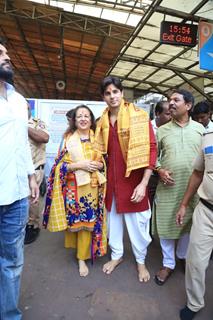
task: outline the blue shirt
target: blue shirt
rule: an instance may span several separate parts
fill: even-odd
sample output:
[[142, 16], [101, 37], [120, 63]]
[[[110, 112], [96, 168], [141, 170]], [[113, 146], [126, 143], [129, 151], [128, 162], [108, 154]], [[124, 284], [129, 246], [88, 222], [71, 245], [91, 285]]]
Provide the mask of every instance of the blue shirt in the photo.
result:
[[0, 95], [0, 205], [8, 205], [18, 200], [21, 200], [29, 195], [29, 188], [28, 175], [34, 174], [34, 170], [28, 139], [28, 115], [27, 104], [25, 98], [15, 91], [14, 87], [7, 83], [5, 83], [7, 94], [7, 99]]

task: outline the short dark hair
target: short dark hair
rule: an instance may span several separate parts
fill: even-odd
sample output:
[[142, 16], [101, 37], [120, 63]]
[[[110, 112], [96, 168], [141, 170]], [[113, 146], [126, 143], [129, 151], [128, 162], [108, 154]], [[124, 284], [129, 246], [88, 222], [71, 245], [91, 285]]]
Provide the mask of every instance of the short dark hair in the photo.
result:
[[6, 42], [6, 39], [1, 37], [0, 38], [0, 44], [4, 46], [5, 46]]
[[155, 109], [155, 116], [157, 114], [161, 114], [164, 110], [164, 104], [169, 102], [165, 101], [160, 101], [156, 104]]
[[192, 106], [191, 111], [194, 105], [194, 98], [191, 92], [188, 91], [184, 89], [174, 89], [171, 94], [170, 96], [175, 93], [181, 94], [183, 97], [185, 102], [187, 103], [191, 103]]
[[74, 110], [72, 117], [72, 124], [70, 128], [71, 131], [73, 132], [77, 129], [75, 123], [77, 111], [81, 108], [87, 109], [89, 111], [91, 119], [91, 128], [94, 132], [96, 128], [95, 118], [93, 113], [89, 107], [83, 104], [82, 105], [78, 105]]
[[193, 111], [193, 115], [197, 115], [201, 113], [209, 113], [210, 111], [210, 106], [207, 101], [200, 101], [202, 102], [198, 102], [194, 107]]
[[118, 89], [122, 92], [123, 91], [123, 87], [121, 81], [118, 77], [110, 76], [106, 77], [102, 80], [102, 81], [100, 85], [100, 87], [101, 95], [103, 96], [105, 91], [108, 86], [112, 84]]
[[72, 110], [71, 108], [68, 112], [67, 110], [66, 117], [71, 118], [72, 118], [75, 110], [74, 107]]

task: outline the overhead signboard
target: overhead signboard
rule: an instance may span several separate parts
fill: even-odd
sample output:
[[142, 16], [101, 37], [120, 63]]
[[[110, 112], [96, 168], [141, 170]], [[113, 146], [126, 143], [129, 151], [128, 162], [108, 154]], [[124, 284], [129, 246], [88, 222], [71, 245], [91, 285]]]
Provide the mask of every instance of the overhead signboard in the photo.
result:
[[200, 69], [208, 70], [209, 71], [213, 71], [213, 24], [202, 21], [199, 24], [199, 55], [200, 65]]
[[196, 46], [197, 42], [197, 25], [190, 24], [178, 23], [170, 21], [163, 21], [161, 22], [160, 35], [160, 43], [163, 44], [169, 44], [187, 46], [193, 47]]

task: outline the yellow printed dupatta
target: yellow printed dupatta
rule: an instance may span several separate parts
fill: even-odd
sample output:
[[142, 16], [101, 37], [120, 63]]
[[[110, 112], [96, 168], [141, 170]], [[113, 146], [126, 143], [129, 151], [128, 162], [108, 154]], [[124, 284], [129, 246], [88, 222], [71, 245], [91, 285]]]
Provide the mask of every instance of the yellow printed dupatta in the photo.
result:
[[[125, 102], [122, 98], [122, 102], [119, 109], [117, 120], [117, 125], [119, 141], [121, 148], [123, 157], [127, 167], [126, 170], [125, 176], [129, 178], [131, 171], [140, 168], [146, 167], [149, 165], [150, 151], [149, 121], [149, 115], [143, 110], [135, 106], [131, 103]], [[106, 155], [107, 151], [109, 134], [109, 107], [104, 111], [102, 116], [98, 122], [96, 130], [94, 148]]]

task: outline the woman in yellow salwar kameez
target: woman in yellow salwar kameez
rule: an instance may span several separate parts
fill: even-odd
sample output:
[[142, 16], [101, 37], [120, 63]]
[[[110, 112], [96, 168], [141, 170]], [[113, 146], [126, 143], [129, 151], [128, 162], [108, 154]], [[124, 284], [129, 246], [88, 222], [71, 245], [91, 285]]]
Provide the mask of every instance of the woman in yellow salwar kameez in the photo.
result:
[[89, 108], [83, 104], [75, 108], [73, 116], [73, 123], [70, 128], [70, 132], [66, 132], [63, 149], [56, 160], [55, 166], [52, 170], [49, 178], [47, 198], [44, 216], [44, 225], [51, 231], [58, 231], [65, 230], [65, 248], [77, 248], [77, 257], [79, 265], [79, 272], [80, 276], [88, 276], [89, 270], [85, 261], [96, 256], [101, 256], [106, 253], [106, 223], [104, 205], [104, 192], [106, 179], [104, 173], [104, 163], [101, 155], [97, 154], [93, 149], [95, 120], [93, 114]]

